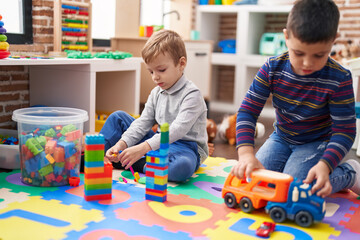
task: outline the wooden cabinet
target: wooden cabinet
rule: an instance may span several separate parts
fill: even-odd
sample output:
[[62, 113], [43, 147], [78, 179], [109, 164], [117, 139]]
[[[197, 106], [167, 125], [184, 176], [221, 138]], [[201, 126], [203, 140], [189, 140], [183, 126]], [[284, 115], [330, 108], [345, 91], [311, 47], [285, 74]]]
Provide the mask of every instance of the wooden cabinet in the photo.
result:
[[195, 41], [185, 41], [185, 44], [187, 52], [187, 65], [185, 70], [185, 74], [188, 78], [190, 80], [195, 83], [195, 84], [200, 90], [205, 99], [211, 100], [211, 63], [212, 45], [212, 41], [205, 41], [201, 42]]

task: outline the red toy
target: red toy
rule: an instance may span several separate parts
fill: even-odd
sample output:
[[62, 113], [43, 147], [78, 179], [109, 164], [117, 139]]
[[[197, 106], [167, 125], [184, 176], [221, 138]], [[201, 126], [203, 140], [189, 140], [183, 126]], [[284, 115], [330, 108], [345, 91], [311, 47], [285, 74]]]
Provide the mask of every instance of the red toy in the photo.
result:
[[256, 231], [256, 235], [262, 237], [269, 237], [272, 232], [274, 232], [276, 224], [271, 222], [263, 222], [260, 226]]
[[74, 187], [79, 186], [80, 180], [80, 178], [78, 177], [70, 177], [69, 180], [69, 185]]

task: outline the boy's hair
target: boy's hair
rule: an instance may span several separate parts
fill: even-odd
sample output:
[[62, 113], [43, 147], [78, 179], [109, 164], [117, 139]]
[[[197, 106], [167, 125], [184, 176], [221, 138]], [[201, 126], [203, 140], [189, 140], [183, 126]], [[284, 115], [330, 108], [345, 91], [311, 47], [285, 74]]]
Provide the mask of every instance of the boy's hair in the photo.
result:
[[181, 37], [176, 32], [169, 30], [161, 30], [154, 33], [148, 40], [142, 50], [142, 57], [146, 64], [150, 62], [154, 59], [161, 54], [169, 53], [176, 67], [181, 57], [187, 58], [186, 53], [185, 45]]
[[297, 38], [302, 42], [307, 43], [311, 43], [333, 41], [336, 37], [337, 33], [340, 14], [337, 5], [331, 0], [297, 0], [294, 5], [288, 17], [286, 28], [288, 32], [290, 38], [290, 34]]

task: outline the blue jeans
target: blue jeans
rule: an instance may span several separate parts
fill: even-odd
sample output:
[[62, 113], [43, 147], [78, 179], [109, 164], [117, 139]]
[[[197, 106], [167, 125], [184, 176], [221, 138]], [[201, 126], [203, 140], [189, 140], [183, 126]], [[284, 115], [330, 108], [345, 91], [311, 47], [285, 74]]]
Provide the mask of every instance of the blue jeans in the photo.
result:
[[[200, 165], [200, 157], [198, 153], [197, 142], [179, 140], [170, 144], [168, 158], [169, 159], [168, 176], [168, 181], [183, 182], [190, 178]], [[109, 116], [100, 132], [100, 133], [104, 135], [105, 141], [105, 152], [119, 141], [122, 135], [129, 127], [134, 120], [134, 118], [125, 112], [121, 111], [116, 111]], [[139, 172], [144, 172], [144, 166], [146, 163], [144, 157], [133, 164], [133, 170]], [[151, 129], [137, 144], [141, 143], [150, 138], [155, 134]], [[113, 163], [114, 168], [122, 168], [120, 163]]]
[[[320, 141], [315, 141], [300, 145], [291, 144], [282, 139], [276, 132], [273, 132], [263, 145], [260, 148], [256, 154], [256, 158], [261, 162], [266, 169], [285, 173], [302, 180], [306, 178], [309, 171], [314, 165], [316, 165], [321, 158], [327, 146], [328, 142]], [[349, 188], [354, 184], [356, 172], [353, 169], [349, 164], [344, 163], [337, 166], [329, 176], [332, 187], [332, 194], [343, 189]]]

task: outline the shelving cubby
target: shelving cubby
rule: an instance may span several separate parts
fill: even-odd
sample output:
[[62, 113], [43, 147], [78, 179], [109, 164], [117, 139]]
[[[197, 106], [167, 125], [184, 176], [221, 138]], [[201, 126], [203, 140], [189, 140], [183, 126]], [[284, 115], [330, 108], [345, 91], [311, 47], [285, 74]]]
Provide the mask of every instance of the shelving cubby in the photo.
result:
[[[230, 30], [236, 40], [236, 54], [217, 52], [213, 52], [211, 61], [212, 65], [212, 74], [211, 109], [216, 111], [225, 112], [236, 112], [242, 101], [252, 81], [258, 70], [265, 62], [269, 56], [263, 56], [259, 54], [259, 45], [261, 37], [265, 32], [281, 32], [286, 24], [286, 18], [292, 7], [291, 5], [268, 6], [254, 5], [197, 5], [196, 28], [200, 33], [200, 40], [213, 40], [215, 47], [219, 41], [224, 40], [224, 31], [221, 22], [222, 18], [226, 18], [232, 17], [236, 23], [236, 28], [225, 31], [227, 34]], [[222, 81], [222, 66], [231, 66], [233, 69], [233, 88], [231, 94], [228, 91], [226, 100], [218, 97], [225, 95], [217, 92]], [[263, 114], [273, 116], [273, 111], [268, 109], [264, 109]], [[232, 99], [228, 100], [228, 95], [232, 95]], [[232, 26], [227, 19], [228, 27]]]

